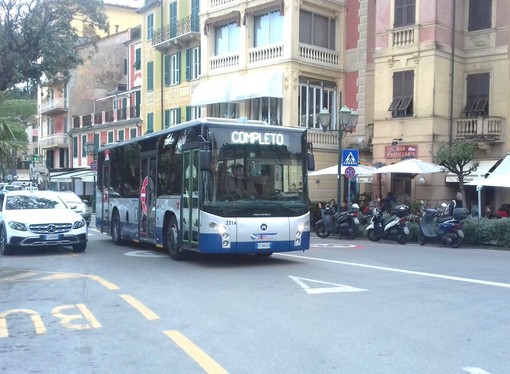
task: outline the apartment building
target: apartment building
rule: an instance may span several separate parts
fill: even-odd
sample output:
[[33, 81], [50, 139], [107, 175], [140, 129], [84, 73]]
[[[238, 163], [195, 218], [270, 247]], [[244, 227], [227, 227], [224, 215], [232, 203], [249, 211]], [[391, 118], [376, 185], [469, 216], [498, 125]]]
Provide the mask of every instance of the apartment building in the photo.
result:
[[[126, 139], [141, 134], [139, 114], [141, 69], [135, 62], [136, 56], [140, 57], [140, 38], [139, 17], [131, 6], [105, 5], [110, 24], [110, 33], [102, 37], [96, 44], [84, 44], [77, 47], [77, 51], [84, 59], [84, 64], [77, 67], [68, 82], [56, 81], [46, 82], [39, 87], [38, 102], [39, 130], [39, 159], [44, 169], [37, 169], [44, 187], [56, 189], [67, 188], [75, 190], [81, 194], [91, 194], [93, 183], [91, 174], [73, 174], [76, 168], [81, 172], [93, 166], [93, 150], [106, 143]], [[86, 148], [86, 143], [93, 143], [90, 154]], [[139, 51], [137, 56], [136, 51], [137, 46]]]
[[[445, 0], [439, 1], [417, 0], [380, 0], [368, 2], [368, 23], [373, 22], [373, 49], [368, 59], [373, 66], [373, 82], [369, 124], [373, 122], [373, 161], [389, 164], [399, 160], [404, 155], [429, 161], [441, 142], [448, 143], [458, 138], [476, 141], [478, 147], [476, 159], [481, 165], [475, 174], [466, 177], [465, 181], [473, 180], [480, 172], [482, 176], [509, 151], [507, 132], [509, 109], [509, 19], [510, 3], [496, 0], [476, 1]], [[412, 177], [408, 175], [385, 175], [374, 189], [384, 194], [391, 189], [396, 195], [405, 194], [430, 202], [439, 202], [451, 199], [459, 187], [456, 175], [438, 173]], [[497, 206], [510, 197], [506, 189], [483, 187], [483, 205]], [[465, 186], [469, 206], [477, 204], [476, 186]]]

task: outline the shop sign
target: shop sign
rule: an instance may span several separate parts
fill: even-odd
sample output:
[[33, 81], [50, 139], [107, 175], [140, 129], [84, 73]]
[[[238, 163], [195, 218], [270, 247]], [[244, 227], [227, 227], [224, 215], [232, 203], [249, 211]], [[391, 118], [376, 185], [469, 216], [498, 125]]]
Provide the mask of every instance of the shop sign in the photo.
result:
[[394, 159], [413, 158], [417, 158], [417, 145], [408, 145], [401, 144], [393, 146], [385, 146], [385, 159]]

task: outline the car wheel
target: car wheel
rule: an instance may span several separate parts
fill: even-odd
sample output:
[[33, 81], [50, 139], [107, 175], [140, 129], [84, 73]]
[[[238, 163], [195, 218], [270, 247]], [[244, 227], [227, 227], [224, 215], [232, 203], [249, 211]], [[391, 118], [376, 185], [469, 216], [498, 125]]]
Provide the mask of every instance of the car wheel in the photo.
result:
[[177, 261], [184, 260], [186, 256], [184, 251], [179, 247], [178, 234], [178, 227], [175, 218], [171, 218], [165, 222], [164, 229], [164, 247], [172, 259]]
[[12, 253], [12, 250], [8, 248], [6, 235], [5, 230], [3, 226], [0, 226], [0, 251], [2, 255], [8, 255]]
[[82, 242], [78, 244], [72, 246], [74, 252], [83, 252], [85, 251], [87, 246], [87, 242]]
[[120, 217], [118, 211], [115, 211], [112, 218], [111, 227], [111, 234], [113, 242], [117, 245], [121, 245], [123, 242], [121, 238], [121, 226]]

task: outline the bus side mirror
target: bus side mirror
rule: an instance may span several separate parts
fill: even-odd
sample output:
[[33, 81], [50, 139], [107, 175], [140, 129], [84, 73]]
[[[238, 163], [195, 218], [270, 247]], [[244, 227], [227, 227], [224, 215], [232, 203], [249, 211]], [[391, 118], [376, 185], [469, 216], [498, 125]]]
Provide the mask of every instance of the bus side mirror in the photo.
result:
[[314, 171], [315, 169], [315, 163], [314, 154], [310, 153], [307, 153], [307, 159], [308, 171]]
[[199, 153], [200, 171], [210, 171], [211, 169], [211, 154], [210, 150], [200, 150]]

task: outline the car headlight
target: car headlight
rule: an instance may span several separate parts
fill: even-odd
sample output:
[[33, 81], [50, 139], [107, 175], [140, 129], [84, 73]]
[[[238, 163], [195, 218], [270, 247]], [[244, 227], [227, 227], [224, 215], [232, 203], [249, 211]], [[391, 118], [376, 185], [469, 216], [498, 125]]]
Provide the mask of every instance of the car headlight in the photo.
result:
[[82, 220], [76, 221], [73, 225], [73, 229], [76, 229], [86, 226], [86, 223], [84, 219], [80, 219]]
[[18, 231], [28, 231], [26, 225], [22, 223], [13, 221], [10, 221], [8, 224], [10, 228], [11, 228]]

